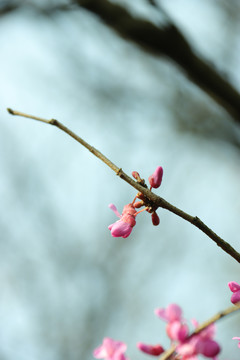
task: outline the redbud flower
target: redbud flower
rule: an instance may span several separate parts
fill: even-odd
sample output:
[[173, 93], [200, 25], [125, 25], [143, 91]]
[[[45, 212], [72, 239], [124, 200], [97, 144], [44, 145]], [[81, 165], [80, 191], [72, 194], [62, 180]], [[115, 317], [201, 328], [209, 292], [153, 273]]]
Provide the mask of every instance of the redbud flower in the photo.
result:
[[197, 350], [198, 352], [206, 357], [213, 358], [217, 355], [218, 355], [221, 349], [218, 343], [215, 341], [211, 339], [201, 339], [201, 336], [197, 344]]
[[228, 285], [230, 289], [233, 293], [231, 297], [231, 301], [233, 304], [237, 304], [240, 303], [240, 286], [237, 282], [231, 281], [233, 282], [229, 282]]
[[127, 360], [126, 356], [124, 354], [127, 348], [126, 344], [122, 342], [113, 340], [113, 339], [106, 337], [103, 341], [102, 345], [101, 345], [94, 350], [93, 355], [94, 357], [98, 359], [113, 360]]
[[[212, 339], [215, 334], [215, 324], [211, 324], [199, 333], [179, 344], [177, 348], [177, 353], [183, 357], [183, 359], [189, 360], [196, 355], [201, 354], [211, 359], [216, 360], [216, 355], [218, 355], [221, 349], [218, 343]], [[194, 324], [197, 328], [198, 323], [194, 320]]]
[[158, 356], [165, 351], [163, 347], [160, 345], [159, 344], [155, 345], [149, 345], [139, 342], [138, 341], [137, 346], [141, 351], [150, 355], [157, 356]]
[[183, 342], [188, 336], [188, 334], [189, 330], [187, 325], [179, 321], [175, 321], [168, 323], [166, 330], [168, 337], [173, 341], [178, 341]]
[[154, 311], [156, 315], [162, 319], [167, 322], [180, 321], [181, 321], [182, 317], [182, 311], [180, 307], [176, 304], [171, 304], [167, 306], [166, 309], [162, 308], [158, 308]]
[[239, 340], [238, 346], [240, 349], [240, 337], [234, 337], [232, 339], [236, 340], [234, 339]]
[[161, 185], [163, 174], [163, 168], [160, 166], [158, 166], [152, 175], [148, 178], [151, 188], [157, 188]]
[[114, 223], [108, 226], [109, 230], [111, 231], [111, 235], [114, 237], [121, 237], [125, 238], [129, 236], [132, 230], [136, 223], [135, 217], [136, 215], [136, 211], [133, 205], [131, 203], [129, 204], [124, 206], [123, 211], [121, 216], [119, 213], [115, 205], [114, 204], [110, 204], [109, 206], [120, 219]]

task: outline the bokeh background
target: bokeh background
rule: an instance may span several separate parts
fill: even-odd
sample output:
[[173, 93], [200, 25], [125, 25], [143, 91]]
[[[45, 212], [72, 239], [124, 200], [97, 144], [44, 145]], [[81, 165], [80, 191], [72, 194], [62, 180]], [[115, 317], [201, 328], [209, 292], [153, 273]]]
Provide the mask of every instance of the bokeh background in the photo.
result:
[[[240, 125], [226, 111], [190, 80], [182, 70], [167, 58], [149, 54], [114, 32], [95, 15], [72, 2], [64, 1], [0, 1], [0, 42], [1, 46], [0, 87], [0, 152], [0, 191], [1, 195], [0, 240], [0, 359], [13, 360], [74, 360], [93, 359], [92, 352], [105, 335], [128, 343], [128, 356], [132, 359], [146, 359], [136, 348], [136, 341], [169, 345], [165, 332], [165, 324], [154, 316], [153, 311], [155, 307], [164, 307], [173, 302], [182, 305], [186, 319], [195, 318], [201, 322], [230, 305], [230, 292], [227, 286], [228, 281], [240, 281], [239, 264], [196, 228], [168, 211], [157, 210], [162, 222], [158, 228], [152, 226], [149, 214], [143, 213], [138, 216], [136, 227], [129, 238], [112, 238], [107, 227], [117, 219], [107, 206], [113, 202], [121, 212], [124, 205], [132, 200], [136, 192], [89, 152], [56, 128], [35, 121], [9, 115], [6, 111], [8, 107], [46, 118], [56, 118], [101, 151], [128, 174], [136, 169], [146, 180], [159, 164], [164, 168], [163, 183], [156, 193], [183, 210], [199, 217], [218, 234], [240, 251], [239, 225], [240, 203], [239, 183], [240, 175]], [[212, 64], [236, 89], [240, 90], [240, 3], [235, 0], [206, 1], [166, 0], [159, 1], [160, 9], [143, 0], [112, 1], [120, 4], [135, 16], [144, 18], [164, 27], [170, 19], [177, 26], [199, 56]], [[216, 339], [223, 345], [220, 359], [237, 360], [240, 354], [233, 336], [240, 336], [239, 315], [235, 315], [218, 322]]]

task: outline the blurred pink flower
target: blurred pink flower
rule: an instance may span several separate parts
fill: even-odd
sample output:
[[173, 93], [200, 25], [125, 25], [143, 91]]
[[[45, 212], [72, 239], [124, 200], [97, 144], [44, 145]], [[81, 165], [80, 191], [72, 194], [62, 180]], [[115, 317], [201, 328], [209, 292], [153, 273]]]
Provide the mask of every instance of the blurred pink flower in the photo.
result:
[[178, 320], [168, 323], [166, 330], [168, 336], [172, 341], [176, 341], [183, 342], [188, 336], [189, 331], [188, 326], [180, 321], [176, 321]]
[[[193, 360], [191, 359], [199, 354], [205, 355], [203, 356], [216, 360], [216, 355], [218, 355], [221, 349], [219, 345], [213, 338], [215, 334], [215, 324], [210, 324], [207, 328], [203, 329], [200, 333], [192, 336], [185, 341], [179, 344], [177, 348], [177, 353], [182, 356], [183, 356], [182, 360]], [[198, 322], [195, 322], [196, 327]]]
[[155, 309], [154, 313], [163, 320], [167, 322], [172, 322], [177, 320], [180, 321], [182, 320], [182, 309], [176, 304], [170, 304], [165, 308], [167, 309], [161, 308], [159, 308]]
[[231, 339], [236, 340], [238, 340], [239, 341], [238, 346], [240, 349], [240, 337], [234, 337]]
[[149, 355], [158, 356], [164, 352], [165, 351], [163, 347], [160, 345], [159, 344], [155, 345], [148, 345], [141, 342], [138, 342], [137, 345], [138, 349], [139, 349], [143, 352], [149, 354]]
[[231, 297], [231, 301], [233, 304], [237, 304], [240, 303], [240, 286], [237, 282], [231, 281], [233, 282], [229, 282], [228, 285], [230, 289], [233, 293]]
[[107, 337], [103, 339], [103, 343], [93, 351], [93, 356], [98, 359], [111, 360], [127, 360], [126, 356], [124, 354], [127, 348], [126, 344], [122, 342], [113, 340], [113, 339]]

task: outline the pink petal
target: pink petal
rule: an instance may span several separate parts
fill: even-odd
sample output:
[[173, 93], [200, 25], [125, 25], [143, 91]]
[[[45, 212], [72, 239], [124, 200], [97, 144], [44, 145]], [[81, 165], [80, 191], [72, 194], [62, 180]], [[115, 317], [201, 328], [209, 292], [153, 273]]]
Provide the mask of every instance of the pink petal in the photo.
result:
[[187, 325], [182, 323], [179, 321], [176, 321], [168, 323], [167, 328], [166, 330], [167, 334], [172, 341], [178, 341], [182, 342], [187, 338], [188, 334], [188, 327]]
[[231, 281], [233, 282], [229, 282], [228, 285], [230, 289], [232, 292], [236, 292], [240, 290], [240, 286], [237, 282]]
[[196, 355], [196, 348], [194, 344], [190, 342], [185, 343], [181, 344], [176, 348], [178, 354], [183, 356], [184, 359], [189, 359], [191, 357]]
[[167, 306], [166, 311], [166, 316], [169, 322], [172, 322], [177, 320], [180, 321], [182, 316], [182, 311], [180, 307], [176, 304], [171, 304]]
[[149, 354], [149, 355], [158, 356], [162, 353], [164, 352], [164, 348], [160, 345], [159, 344], [155, 345], [149, 345], [139, 342], [138, 344], [137, 342], [137, 347], [143, 352]]
[[93, 356], [98, 359], [102, 359], [106, 357], [107, 355], [105, 348], [101, 345], [100, 346], [96, 348], [93, 352]]
[[216, 341], [210, 339], [202, 340], [204, 341], [199, 341], [198, 344], [197, 348], [199, 353], [200, 353], [207, 357], [211, 358], [217, 355], [218, 355], [221, 350], [221, 349], [219, 345]]
[[159, 317], [165, 321], [170, 322], [177, 321], [175, 320], [179, 321], [181, 320], [182, 312], [181, 308], [176, 304], [171, 304], [167, 306], [166, 309], [162, 308], [159, 308], [155, 309], [154, 313]]
[[233, 293], [231, 297], [231, 302], [234, 304], [238, 304], [240, 301], [240, 290], [238, 291]]
[[166, 316], [166, 312], [164, 308], [156, 308], [154, 311], [155, 315], [162, 319], [162, 320], [167, 321], [168, 321], [167, 317]]
[[95, 349], [93, 353], [93, 356], [98, 359], [117, 360], [126, 360], [125, 356], [122, 357], [123, 353], [125, 352], [127, 347], [125, 343], [111, 339], [106, 337], [103, 341], [102, 345]]
[[120, 219], [121, 216], [117, 209], [115, 205], [111, 203], [111, 204], [108, 205], [108, 206]]
[[111, 232], [111, 235], [114, 237], [121, 237], [125, 238], [129, 236], [132, 230], [132, 228], [130, 224], [121, 220], [118, 220], [118, 221], [108, 226], [108, 228]]

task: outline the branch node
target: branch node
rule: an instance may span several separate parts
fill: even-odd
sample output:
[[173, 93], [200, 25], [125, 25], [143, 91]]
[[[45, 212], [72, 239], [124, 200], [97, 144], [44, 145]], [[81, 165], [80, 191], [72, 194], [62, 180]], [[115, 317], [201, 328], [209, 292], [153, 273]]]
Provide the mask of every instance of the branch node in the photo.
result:
[[200, 220], [196, 215], [193, 219], [192, 223], [194, 224], [198, 224]]
[[117, 176], [121, 177], [123, 173], [123, 172], [122, 168], [119, 168], [116, 173]]
[[49, 122], [49, 124], [54, 125], [56, 126], [58, 122], [56, 119], [50, 119]]

